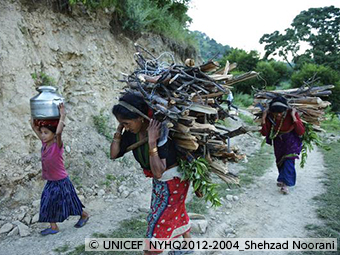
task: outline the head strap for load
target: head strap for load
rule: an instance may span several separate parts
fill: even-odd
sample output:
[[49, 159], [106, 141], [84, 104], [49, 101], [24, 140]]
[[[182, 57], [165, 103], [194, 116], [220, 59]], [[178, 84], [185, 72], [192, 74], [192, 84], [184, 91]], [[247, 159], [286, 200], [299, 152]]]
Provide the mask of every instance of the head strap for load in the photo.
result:
[[150, 121], [150, 118], [139, 110], [133, 106], [129, 104], [124, 101], [119, 101], [119, 105], [123, 106], [124, 107], [130, 111], [134, 113], [138, 114], [144, 118]]
[[288, 105], [285, 104], [280, 102], [273, 102], [275, 103], [271, 104], [271, 107], [275, 106], [279, 106], [283, 107], [288, 108]]

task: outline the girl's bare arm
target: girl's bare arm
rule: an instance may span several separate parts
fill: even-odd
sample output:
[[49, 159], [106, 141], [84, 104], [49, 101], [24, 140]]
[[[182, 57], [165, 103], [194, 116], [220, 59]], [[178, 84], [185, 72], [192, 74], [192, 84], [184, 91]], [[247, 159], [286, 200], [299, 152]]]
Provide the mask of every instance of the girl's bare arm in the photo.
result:
[[61, 136], [63, 131], [65, 118], [66, 116], [65, 108], [63, 103], [61, 103], [58, 107], [59, 109], [60, 117], [56, 132], [56, 138], [58, 147], [61, 148], [62, 146], [62, 138]]
[[39, 129], [39, 127], [34, 125], [34, 121], [31, 117], [30, 122], [31, 126], [33, 130], [40, 140], [42, 141], [41, 133]]

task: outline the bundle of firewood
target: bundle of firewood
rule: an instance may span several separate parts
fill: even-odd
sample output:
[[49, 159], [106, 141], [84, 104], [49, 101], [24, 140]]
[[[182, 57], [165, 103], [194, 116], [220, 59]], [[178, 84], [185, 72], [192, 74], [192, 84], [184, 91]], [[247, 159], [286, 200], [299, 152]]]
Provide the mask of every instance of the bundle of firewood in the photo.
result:
[[263, 110], [267, 108], [270, 101], [277, 96], [282, 96], [286, 98], [290, 106], [295, 108], [304, 122], [312, 124], [315, 129], [319, 131], [320, 122], [324, 117], [324, 111], [331, 103], [327, 101], [323, 101], [320, 97], [324, 97], [328, 96], [332, 93], [331, 90], [335, 86], [331, 85], [324, 85], [326, 86], [304, 87], [298, 88], [285, 90], [265, 91], [258, 91], [254, 96], [254, 103], [250, 108], [253, 114], [260, 120], [262, 115]]
[[[222, 70], [217, 62], [211, 61], [199, 66], [195, 66], [193, 60], [188, 59], [183, 66], [176, 64], [171, 54], [165, 53], [157, 58], [144, 48], [136, 45], [137, 52], [134, 57], [139, 67], [132, 73], [120, 81], [126, 82], [128, 91], [142, 95], [147, 103], [154, 113], [154, 118], [167, 124], [170, 130], [169, 138], [176, 141], [180, 151], [187, 156], [194, 158], [203, 157], [209, 160], [211, 167], [211, 171], [215, 173], [226, 182], [237, 182], [237, 178], [229, 173], [226, 165], [227, 161], [238, 161], [243, 157], [237, 149], [229, 144], [230, 138], [248, 132], [245, 126], [232, 131], [221, 125], [215, 124], [220, 120], [230, 117], [229, 112], [222, 105], [226, 100], [222, 97], [230, 92], [230, 85], [256, 76], [257, 72], [250, 72], [236, 77], [227, 73], [236, 66], [227, 64]], [[161, 58], [170, 57], [170, 65]]]

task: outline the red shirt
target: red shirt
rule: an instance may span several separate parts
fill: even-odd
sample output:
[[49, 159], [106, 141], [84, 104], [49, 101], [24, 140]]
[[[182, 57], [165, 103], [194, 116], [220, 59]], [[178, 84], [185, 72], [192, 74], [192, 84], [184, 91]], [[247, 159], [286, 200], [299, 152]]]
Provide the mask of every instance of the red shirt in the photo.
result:
[[[296, 114], [295, 112], [296, 122], [293, 122], [293, 119], [291, 115], [291, 110], [288, 110], [287, 114], [284, 120], [280, 129], [280, 133], [285, 133], [289, 132], [293, 130], [300, 136], [304, 134], [305, 130], [304, 126], [297, 112]], [[270, 118], [275, 121], [276, 125], [274, 128], [274, 131], [278, 131], [277, 130], [280, 125], [281, 120], [275, 120], [275, 119], [272, 114], [269, 113], [266, 119], [266, 120], [265, 124], [262, 124], [261, 135], [266, 136], [270, 134], [270, 129], [271, 131], [272, 124], [268, 117], [272, 117]]]
[[51, 146], [47, 147], [46, 143], [43, 142], [42, 151], [42, 178], [46, 180], [55, 181], [57, 181], [66, 178], [68, 175], [65, 169], [63, 159], [63, 147], [59, 148], [59, 147], [55, 141]]

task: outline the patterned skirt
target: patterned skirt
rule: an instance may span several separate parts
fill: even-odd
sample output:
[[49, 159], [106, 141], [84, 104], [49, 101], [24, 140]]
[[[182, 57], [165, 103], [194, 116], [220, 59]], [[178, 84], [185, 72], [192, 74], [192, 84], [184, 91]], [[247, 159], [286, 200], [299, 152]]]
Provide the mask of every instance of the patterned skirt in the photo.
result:
[[287, 159], [278, 167], [279, 175], [277, 179], [278, 182], [282, 182], [286, 184], [288, 186], [294, 186], [296, 182], [296, 176], [295, 163], [295, 159]]
[[180, 178], [176, 177], [167, 181], [160, 181], [156, 179], [153, 179], [153, 187], [151, 205], [151, 211], [147, 217], [148, 227], [146, 237], [152, 240], [162, 238], [170, 240], [178, 237], [191, 230], [190, 227], [189, 217], [186, 211], [185, 205], [185, 201], [189, 187], [189, 181], [183, 181], [182, 183]]
[[47, 181], [47, 182], [42, 193], [40, 207], [39, 222], [62, 222], [66, 219], [71, 215], [81, 215], [84, 207], [77, 195], [73, 185], [68, 176], [64, 179], [56, 181]]

